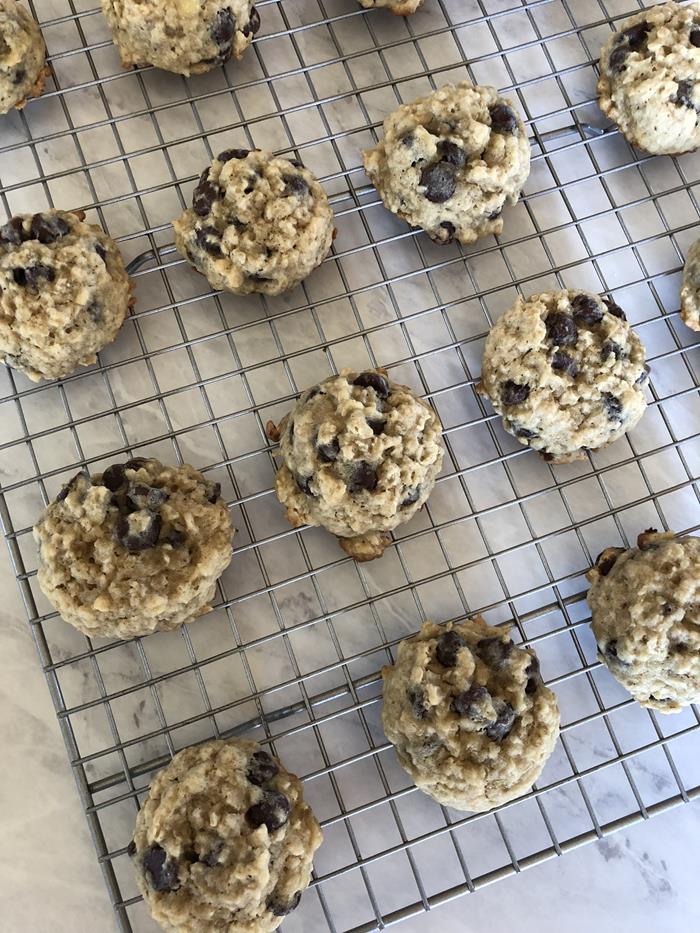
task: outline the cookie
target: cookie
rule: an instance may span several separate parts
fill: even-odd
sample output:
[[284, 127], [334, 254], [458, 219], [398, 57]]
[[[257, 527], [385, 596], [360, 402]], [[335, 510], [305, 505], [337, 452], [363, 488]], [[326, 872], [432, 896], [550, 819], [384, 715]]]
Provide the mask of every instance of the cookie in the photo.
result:
[[359, 0], [361, 6], [366, 9], [380, 8], [388, 10], [396, 15], [406, 16], [416, 12], [423, 4], [424, 0]]
[[118, 246], [97, 226], [84, 223], [80, 214], [48, 209], [40, 214], [16, 216], [0, 228], [0, 360], [23, 372], [32, 380], [65, 378], [80, 367], [96, 362], [96, 353], [115, 338], [133, 302], [131, 286]]
[[585, 457], [585, 450], [596, 450], [616, 440], [635, 426], [647, 407], [643, 386], [648, 377], [644, 346], [627, 323], [623, 310], [613, 301], [580, 290], [564, 290], [519, 298], [513, 308], [506, 312], [492, 328], [486, 340], [479, 391], [490, 399], [495, 409], [503, 418], [503, 426], [522, 443], [538, 451], [551, 461], [562, 463]]
[[638, 13], [623, 21], [601, 51], [598, 91], [600, 108], [613, 121], [631, 144], [652, 154], [679, 154], [692, 151], [700, 147], [700, 125], [697, 120], [700, 102], [700, 3], [681, 4], [669, 2]]
[[322, 261], [330, 249], [334, 234], [334, 217], [325, 192], [311, 172], [300, 164], [260, 150], [231, 149], [221, 153], [203, 173], [193, 194], [192, 205], [174, 223], [176, 248], [215, 288], [243, 295], [257, 292], [273, 295], [292, 289], [307, 277]]
[[400, 762], [419, 788], [443, 805], [462, 810], [485, 811], [526, 793], [540, 774], [557, 741], [560, 719], [555, 695], [543, 684], [535, 651], [515, 646], [508, 634], [508, 626], [491, 627], [478, 617], [463, 622], [438, 625], [427, 621], [418, 634], [399, 643], [395, 665], [382, 668], [384, 702], [382, 720], [386, 736], [395, 747]]
[[220, 498], [220, 484], [211, 482], [190, 466], [168, 467], [153, 459], [138, 458], [112, 465], [101, 474], [78, 473], [51, 503], [33, 530], [39, 550], [38, 582], [45, 596], [65, 620], [90, 637], [132, 638], [159, 630], [171, 630], [208, 611], [219, 578], [231, 560], [233, 530], [226, 505]]
[[150, 64], [167, 71], [184, 75], [204, 73], [234, 57], [240, 59], [260, 27], [260, 17], [251, 0], [189, 0], [174, 3], [169, 0], [102, 0], [102, 8], [113, 34], [113, 38], [125, 67]]
[[47, 72], [45, 61], [45, 45], [39, 26], [23, 5], [13, 0], [0, 0], [0, 114], [5, 114], [14, 108], [22, 110], [28, 98], [38, 96], [42, 93]]
[[213, 741], [178, 752], [169, 765], [157, 774], [137, 817], [134, 837], [129, 850], [136, 872], [137, 884], [155, 920], [166, 930], [182, 933], [211, 933], [215, 930], [248, 933], [267, 933], [276, 929], [287, 915], [297, 907], [310, 879], [314, 853], [322, 841], [321, 830], [309, 806], [304, 801], [301, 782], [255, 742], [242, 740]]
[[363, 153], [365, 169], [386, 207], [413, 226], [422, 228], [436, 243], [449, 243], [456, 239], [465, 245], [489, 234], [501, 234], [503, 227], [502, 212], [505, 204], [516, 204], [530, 169], [530, 147], [524, 125], [509, 101], [500, 97], [495, 89], [464, 82], [457, 85], [446, 85], [428, 96], [401, 107], [385, 119], [383, 138], [376, 147]]
[[691, 246], [688, 252], [684, 267], [681, 295], [681, 317], [685, 324], [693, 330], [700, 331], [700, 240], [696, 240]]
[[442, 429], [436, 412], [408, 388], [391, 382], [382, 372], [373, 370], [357, 373], [346, 370], [303, 392], [293, 410], [277, 427], [267, 426], [274, 439], [279, 439], [282, 463], [276, 478], [276, 494], [287, 510], [287, 518], [295, 528], [304, 524], [321, 526], [337, 536], [344, 551], [362, 562], [381, 556], [390, 539], [388, 532], [411, 519], [427, 500], [443, 463]]
[[659, 533], [651, 529], [639, 535], [636, 549], [608, 548], [601, 553], [587, 575], [591, 585], [587, 597], [592, 613], [592, 630], [597, 642], [599, 659], [640, 704], [667, 713], [677, 712], [690, 703], [700, 703], [700, 538]]

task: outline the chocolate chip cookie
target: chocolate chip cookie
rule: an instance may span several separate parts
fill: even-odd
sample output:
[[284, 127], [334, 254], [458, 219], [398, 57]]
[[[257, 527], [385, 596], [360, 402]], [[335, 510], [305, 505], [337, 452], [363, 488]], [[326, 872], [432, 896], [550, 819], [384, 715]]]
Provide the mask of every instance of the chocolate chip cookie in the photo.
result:
[[334, 217], [325, 192], [312, 173], [300, 164], [263, 151], [233, 148], [220, 153], [209, 168], [205, 169], [192, 197], [192, 205], [174, 224], [176, 245], [179, 251], [215, 288], [239, 294], [260, 293], [275, 295], [295, 287], [320, 264], [330, 249], [334, 234]]
[[681, 291], [681, 317], [685, 324], [690, 328], [696, 331], [700, 331], [700, 240], [696, 240], [689, 249], [684, 266], [683, 279]]
[[689, 704], [700, 702], [700, 538], [659, 533], [651, 529], [639, 535], [636, 549], [608, 548], [601, 553], [587, 576], [591, 583], [587, 598], [592, 612], [592, 629], [598, 645], [598, 657], [641, 705], [667, 713], [676, 712]]
[[441, 424], [435, 411], [408, 388], [391, 382], [383, 372], [371, 370], [359, 373], [344, 371], [303, 392], [292, 412], [276, 427], [270, 424], [267, 429], [273, 439], [279, 439], [282, 464], [277, 474], [276, 491], [280, 502], [287, 507], [287, 518], [295, 528], [304, 524], [320, 525], [338, 537], [344, 550], [360, 562], [381, 556], [390, 539], [388, 532], [413, 517], [429, 497], [442, 464]]
[[22, 109], [30, 97], [37, 97], [42, 93], [47, 72], [45, 61], [45, 45], [39, 26], [23, 5], [13, 0], [0, 0], [0, 114], [8, 113], [13, 108]]
[[81, 471], [64, 487], [33, 529], [39, 552], [38, 583], [47, 598], [65, 620], [90, 637], [130, 638], [160, 630], [171, 630], [208, 611], [218, 579], [231, 561], [233, 531], [227, 507], [220, 497], [220, 485], [209, 481], [191, 466], [169, 467], [154, 459], [139, 458], [111, 465], [104, 473], [91, 476]]
[[252, 0], [187, 0], [174, 3], [169, 0], [102, 0], [102, 8], [113, 34], [113, 38], [125, 67], [150, 64], [167, 71], [185, 75], [204, 73], [234, 57], [240, 59], [260, 27], [260, 17]]
[[508, 626], [491, 627], [478, 617], [463, 622], [438, 625], [427, 621], [418, 634], [399, 643], [395, 665], [383, 667], [384, 692], [383, 723], [385, 734], [395, 747], [400, 762], [419, 788], [444, 805], [480, 813], [525, 794], [540, 774], [557, 741], [560, 719], [555, 695], [543, 684], [535, 651], [515, 646], [508, 634]]
[[401, 107], [384, 120], [384, 138], [376, 147], [363, 153], [365, 169], [387, 208], [413, 226], [422, 228], [437, 243], [449, 243], [456, 239], [466, 244], [486, 235], [501, 233], [503, 228], [502, 212], [505, 204], [516, 204], [530, 169], [530, 148], [524, 125], [510, 102], [500, 97], [495, 89], [464, 82], [457, 85], [446, 85], [428, 96]]
[[320, 828], [309, 806], [304, 801], [301, 782], [255, 742], [242, 740], [213, 741], [178, 752], [169, 765], [157, 774], [137, 817], [134, 838], [129, 850], [135, 867], [137, 883], [155, 920], [165, 929], [185, 933], [211, 933], [215, 930], [268, 933], [280, 925], [284, 917], [296, 908], [310, 880], [313, 857], [322, 840]]
[[115, 338], [133, 301], [131, 286], [118, 246], [97, 226], [84, 223], [80, 214], [48, 209], [40, 214], [16, 216], [0, 228], [0, 359], [33, 380], [65, 378], [80, 366], [94, 363], [98, 351]]
[[692, 151], [700, 147], [700, 125], [697, 120], [700, 102], [700, 3], [681, 4], [669, 2], [638, 13], [623, 21], [601, 51], [598, 91], [600, 107], [609, 118], [614, 121], [630, 143], [652, 154], [679, 154]]
[[382, 8], [387, 9], [394, 14], [404, 16], [409, 15], [417, 11], [423, 4], [424, 0], [359, 0], [361, 6], [366, 9]]
[[644, 347], [627, 322], [623, 311], [613, 300], [576, 290], [564, 290], [519, 298], [514, 307], [505, 313], [491, 330], [486, 340], [479, 391], [488, 397], [503, 420], [504, 428], [522, 443], [536, 449], [549, 460], [562, 463], [581, 458], [586, 450], [596, 450], [616, 440], [635, 426], [647, 407], [642, 385], [648, 377]]

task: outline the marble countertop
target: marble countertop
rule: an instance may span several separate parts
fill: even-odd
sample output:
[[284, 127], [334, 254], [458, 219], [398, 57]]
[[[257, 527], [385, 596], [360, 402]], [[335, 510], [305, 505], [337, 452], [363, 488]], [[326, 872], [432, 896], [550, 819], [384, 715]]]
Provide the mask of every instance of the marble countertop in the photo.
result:
[[[5, 549], [0, 554], [0, 587], [3, 594], [4, 617], [0, 632], [0, 651], [4, 660], [0, 689], [0, 728], [5, 741], [3, 766], [0, 770], [0, 811], [3, 815], [0, 859], [0, 933], [71, 933], [86, 927], [93, 933], [109, 933], [117, 929], [91, 842], [56, 721]], [[695, 855], [700, 834], [700, 808], [697, 803], [676, 808], [645, 823], [558, 858], [405, 923], [400, 928], [403, 933], [452, 933], [481, 930], [561, 931], [564, 916], [566, 933], [616, 933], [633, 930], [637, 933], [673, 933], [700, 928], [700, 912]]]

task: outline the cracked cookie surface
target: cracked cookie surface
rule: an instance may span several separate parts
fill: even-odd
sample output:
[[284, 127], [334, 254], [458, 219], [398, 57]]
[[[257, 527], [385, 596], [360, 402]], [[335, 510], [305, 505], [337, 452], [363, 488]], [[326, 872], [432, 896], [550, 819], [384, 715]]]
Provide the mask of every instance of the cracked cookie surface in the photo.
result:
[[260, 18], [252, 0], [138, 0], [102, 0], [102, 9], [112, 31], [114, 41], [125, 67], [150, 64], [167, 71], [185, 75], [204, 73], [232, 58], [240, 59], [260, 27]]
[[231, 560], [233, 531], [227, 507], [221, 499], [219, 483], [212, 483], [191, 466], [170, 467], [154, 459], [139, 458], [112, 465], [101, 474], [78, 473], [62, 490], [33, 529], [39, 552], [38, 583], [47, 598], [66, 621], [90, 637], [130, 638], [160, 630], [170, 630], [208, 611], [217, 581]]
[[363, 153], [365, 169], [386, 207], [413, 226], [422, 228], [436, 243], [448, 243], [454, 240], [467, 244], [487, 235], [501, 233], [503, 228], [502, 212], [505, 204], [516, 204], [530, 169], [530, 147], [524, 125], [509, 101], [500, 97], [494, 88], [463, 82], [456, 85], [446, 85], [430, 95], [402, 106], [384, 120], [384, 136], [376, 147]]
[[652, 154], [679, 154], [697, 149], [700, 144], [700, 125], [698, 121], [700, 100], [700, 3], [682, 5], [670, 2], [640, 12], [623, 21], [601, 51], [598, 90], [600, 107], [609, 118], [614, 121], [630, 143]]
[[642, 706], [654, 708], [665, 713], [676, 712], [688, 704], [700, 702], [700, 538], [656, 532], [652, 529], [639, 535], [636, 548], [609, 548], [602, 552], [588, 575], [591, 585], [587, 598], [592, 612], [592, 629], [597, 642], [599, 659]]
[[17, 215], [0, 228], [0, 358], [8, 365], [23, 372], [32, 380], [64, 378], [80, 367], [96, 362], [96, 353], [115, 338], [132, 304], [131, 286], [118, 246], [99, 227], [85, 223], [75, 213], [48, 210], [34, 215]]
[[488, 396], [496, 411], [502, 416], [504, 428], [522, 443], [533, 448], [554, 462], [566, 462], [583, 457], [586, 449], [595, 450], [613, 442], [636, 425], [647, 407], [642, 385], [648, 377], [644, 346], [625, 320], [624, 311], [613, 301], [579, 290], [563, 290], [520, 298], [493, 326], [486, 340], [479, 391]]
[[260, 150], [229, 149], [221, 153], [203, 173], [193, 194], [192, 205], [174, 224], [176, 245], [180, 253], [216, 288], [238, 294], [262, 293], [274, 295], [294, 288], [318, 266], [329, 252], [334, 234], [334, 217], [325, 191], [311, 172], [299, 164]]
[[134, 838], [129, 850], [136, 872], [137, 884], [152, 914], [164, 929], [181, 933], [210, 933], [215, 930], [243, 933], [270, 933], [281, 924], [285, 916], [296, 908], [310, 879], [314, 853], [321, 843], [321, 830], [309, 806], [304, 801], [301, 782], [256, 742], [239, 740], [213, 741], [178, 752], [169, 765], [157, 774], [137, 817]]
[[277, 496], [287, 508], [287, 516], [292, 525], [320, 525], [339, 538], [342, 547], [359, 561], [380, 556], [388, 542], [388, 532], [411, 518], [426, 502], [441, 468], [443, 456], [441, 423], [435, 411], [408, 388], [391, 382], [381, 371], [369, 370], [360, 373], [345, 371], [303, 392], [293, 410], [279, 425], [281, 464], [276, 481]]
[[0, 115], [7, 113], [14, 108], [21, 109], [29, 97], [41, 95], [45, 77], [45, 46], [40, 27], [23, 5], [13, 0], [0, 0]]
[[681, 316], [684, 323], [693, 330], [700, 331], [700, 240], [696, 240], [691, 246], [688, 252], [684, 266], [681, 294]]
[[515, 646], [508, 634], [508, 626], [490, 627], [478, 616], [460, 623], [435, 624], [426, 621], [418, 634], [399, 643], [395, 664], [382, 669], [384, 683], [382, 720], [386, 736], [395, 747], [400, 761], [417, 786], [443, 805], [478, 812], [488, 810], [525, 793], [540, 774], [559, 734], [559, 713], [555, 695], [543, 684], [535, 651]]

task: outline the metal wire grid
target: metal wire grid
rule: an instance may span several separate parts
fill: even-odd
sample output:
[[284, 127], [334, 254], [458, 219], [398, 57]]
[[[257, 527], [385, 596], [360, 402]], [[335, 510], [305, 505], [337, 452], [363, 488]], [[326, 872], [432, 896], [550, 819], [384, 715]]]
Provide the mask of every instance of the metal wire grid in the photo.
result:
[[[693, 531], [700, 525], [697, 347], [677, 316], [679, 271], [698, 219], [699, 158], [651, 160], [634, 153], [604, 124], [595, 104], [595, 63], [610, 24], [639, 5], [568, 0], [427, 0], [425, 11], [405, 21], [360, 11], [352, 0], [265, 0], [258, 4], [264, 27], [243, 62], [188, 82], [150, 70], [122, 73], [99, 11], [72, 0], [33, 4], [49, 46], [55, 89], [0, 125], [0, 193], [7, 215], [53, 205], [82, 207], [116, 237], [136, 271], [137, 311], [97, 367], [50, 386], [34, 386], [9, 369], [3, 376], [0, 427], [1, 513], [12, 559], [120, 929], [153, 929], [135, 889], [125, 852], [137, 807], [153, 771], [190, 742], [244, 732], [268, 743], [299, 774], [326, 833], [311, 890], [284, 929], [366, 931], [385, 927], [700, 794], [697, 709], [664, 718], [638, 708], [598, 664], [587, 624], [583, 573], [601, 547], [631, 540], [647, 525]], [[90, 642], [56, 619], [36, 586], [31, 524], [65, 479], [82, 466], [95, 470], [122, 454], [143, 452], [196, 465], [223, 484], [238, 530], [235, 555], [212, 614], [180, 632], [127, 643]], [[513, 618], [518, 638], [537, 647], [547, 680], [558, 692], [564, 724], [560, 743], [533, 793], [493, 813], [467, 816], [439, 807], [408, 784], [380, 730], [378, 670], [422, 618], [452, 619], [479, 610], [491, 621]], [[426, 510], [399, 534], [382, 561], [360, 567], [330, 547], [324, 532], [286, 528], [271, 491], [275, 462], [263, 432], [318, 375], [379, 362], [432, 400], [446, 425], [447, 466]], [[576, 466], [550, 467], [511, 441], [474, 391], [484, 334], [517, 292], [572, 284], [615, 293], [651, 352], [650, 409], [632, 436]], [[533, 139], [533, 172], [520, 205], [507, 213], [504, 235], [466, 249], [437, 247], [387, 214], [362, 173], [360, 151], [376, 139], [382, 117], [398, 104], [446, 81], [467, 76], [516, 96]], [[209, 292], [175, 255], [168, 221], [183, 207], [202, 167], [224, 140], [292, 153], [314, 169], [332, 195], [339, 232], [333, 254], [305, 285], [284, 299], [238, 299]]]

